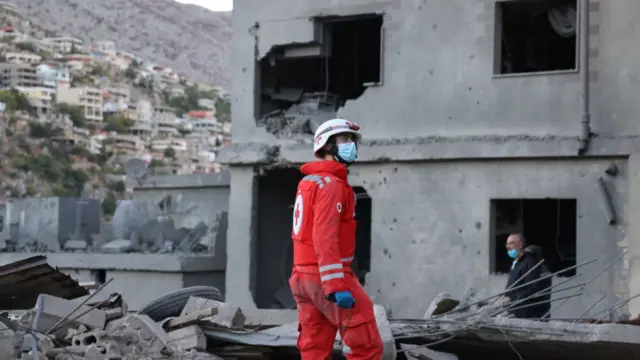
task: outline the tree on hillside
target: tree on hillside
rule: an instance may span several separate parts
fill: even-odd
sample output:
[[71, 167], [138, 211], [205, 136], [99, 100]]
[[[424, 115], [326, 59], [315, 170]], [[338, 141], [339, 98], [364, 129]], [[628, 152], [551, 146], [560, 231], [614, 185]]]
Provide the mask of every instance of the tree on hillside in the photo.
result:
[[223, 122], [227, 122], [231, 121], [231, 106], [230, 102], [222, 98], [217, 98], [215, 104], [216, 111], [216, 115], [219, 121]]
[[164, 157], [167, 158], [174, 159], [176, 156], [176, 152], [174, 148], [170, 147], [169, 147], [164, 150]]
[[133, 126], [135, 122], [130, 119], [120, 115], [116, 115], [114, 116], [110, 116], [105, 119], [106, 127], [105, 125], [105, 130], [110, 131], [114, 131], [122, 134], [127, 133], [129, 129]]
[[85, 117], [83, 108], [78, 106], [73, 105], [66, 103], [58, 103], [57, 108], [58, 112], [62, 114], [68, 115], [70, 119], [73, 123], [75, 127], [82, 128], [87, 128], [87, 120]]

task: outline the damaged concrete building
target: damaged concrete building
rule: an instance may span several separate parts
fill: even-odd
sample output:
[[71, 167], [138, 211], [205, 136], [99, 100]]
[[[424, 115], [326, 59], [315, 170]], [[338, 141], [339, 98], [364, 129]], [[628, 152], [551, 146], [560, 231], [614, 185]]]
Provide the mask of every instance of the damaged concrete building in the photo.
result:
[[[510, 232], [522, 232], [532, 244], [542, 246], [550, 271], [566, 270], [553, 280], [557, 283], [577, 274], [571, 285], [595, 277], [584, 288], [584, 294], [554, 309], [553, 317], [575, 317], [596, 300], [605, 298], [597, 307], [605, 308], [638, 294], [640, 287], [636, 261], [640, 246], [636, 221], [640, 212], [640, 159], [634, 153], [640, 149], [640, 103], [635, 98], [639, 64], [633, 40], [640, 28], [635, 18], [640, 6], [635, 0], [597, 1], [389, 0], [237, 1], [234, 8], [233, 73], [233, 145], [222, 155], [231, 172], [227, 242], [226, 300], [244, 307], [291, 306], [286, 291], [291, 262], [291, 230], [293, 195], [301, 175], [295, 166], [312, 159], [312, 132], [319, 123], [337, 115], [362, 125], [364, 139], [349, 178], [357, 192], [358, 248], [356, 269], [375, 303], [384, 305], [396, 316], [421, 316], [426, 301], [442, 290], [460, 296], [495, 292], [504, 287], [510, 264], [503, 247]], [[632, 301], [618, 311], [640, 313], [640, 303]], [[575, 266], [594, 259], [589, 265]]]
[[0, 216], [3, 227], [0, 240], [0, 265], [42, 254], [47, 255], [50, 263], [80, 282], [105, 285], [107, 291], [135, 295], [131, 296], [130, 309], [138, 310], [160, 296], [183, 288], [204, 286], [221, 298], [224, 291], [225, 252], [227, 227], [227, 213], [229, 194], [229, 172], [188, 176], [166, 176], [147, 173], [146, 167], [134, 167], [127, 180], [134, 192], [133, 199], [120, 201], [111, 222], [101, 224], [100, 202], [96, 200], [64, 198], [38, 198], [14, 199], [6, 203]]

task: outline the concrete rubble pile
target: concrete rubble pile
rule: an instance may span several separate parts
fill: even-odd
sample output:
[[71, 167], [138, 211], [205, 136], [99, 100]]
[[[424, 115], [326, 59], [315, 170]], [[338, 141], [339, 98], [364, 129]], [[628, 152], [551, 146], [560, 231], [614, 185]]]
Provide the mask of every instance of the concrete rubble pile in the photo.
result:
[[[167, 295], [136, 312], [130, 312], [121, 294], [112, 294], [98, 302], [90, 302], [100, 290], [83, 299], [68, 300], [45, 294], [39, 295], [35, 308], [18, 313], [6, 312], [0, 314], [0, 359], [97, 360], [139, 360], [164, 359], [168, 360], [263, 359], [300, 359], [295, 345], [299, 336], [296, 309], [244, 309], [237, 306], [208, 298], [188, 295], [179, 299], [174, 296], [167, 302]], [[625, 359], [640, 355], [640, 320], [634, 319], [616, 323], [585, 321], [526, 320], [491, 315], [497, 306], [471, 306], [444, 293], [436, 296], [422, 319], [388, 319], [386, 310], [380, 305], [374, 305], [377, 324], [384, 344], [383, 360], [392, 360], [397, 358], [442, 360], [543, 358], [547, 360], [564, 359]], [[334, 344], [335, 359], [349, 353], [348, 347], [342, 344], [338, 334]]]
[[[81, 302], [41, 294], [34, 309], [24, 311], [20, 314], [5, 312], [0, 318], [0, 359], [111, 360], [134, 360], [157, 359], [175, 360], [256, 359], [294, 359], [299, 357], [296, 348], [298, 330], [296, 310], [274, 310], [243, 309], [220, 301], [191, 296], [180, 308], [165, 305], [164, 310], [129, 312], [121, 295], [115, 293], [97, 303]], [[395, 343], [383, 307], [376, 307], [379, 324], [386, 340], [387, 354], [385, 359], [395, 359]], [[347, 351], [336, 338], [336, 353]], [[158, 314], [168, 314], [174, 310], [175, 316], [164, 317]]]
[[[640, 317], [614, 322], [603, 320], [604, 315], [574, 319], [515, 319], [503, 306], [492, 300], [470, 303], [469, 299], [459, 300], [446, 293], [441, 293], [434, 298], [422, 319], [391, 319], [391, 330], [401, 353], [408, 359], [458, 360], [471, 359], [543, 359], [547, 360], [628, 359], [640, 356]], [[611, 313], [608, 308], [602, 313]]]
[[[120, 202], [116, 210], [110, 229], [105, 230], [98, 238], [93, 241], [93, 246], [89, 248], [83, 243], [82, 251], [97, 251], [105, 253], [124, 253], [131, 252], [162, 253], [183, 252], [194, 253], [211, 252], [210, 246], [223, 234], [226, 228], [226, 212], [220, 213], [206, 225], [194, 211], [196, 207], [178, 212], [175, 198], [168, 195], [158, 203], [148, 201], [128, 200]], [[70, 251], [76, 250], [71, 242], [65, 245], [65, 250]]]

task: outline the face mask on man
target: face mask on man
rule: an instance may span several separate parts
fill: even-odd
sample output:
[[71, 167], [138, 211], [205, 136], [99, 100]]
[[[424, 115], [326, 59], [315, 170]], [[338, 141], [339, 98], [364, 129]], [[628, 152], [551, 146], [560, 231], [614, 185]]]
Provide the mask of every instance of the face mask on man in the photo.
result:
[[518, 250], [516, 249], [512, 249], [508, 250], [508, 256], [513, 259], [516, 259], [518, 255]]
[[357, 156], [357, 147], [355, 143], [354, 142], [350, 142], [348, 143], [344, 143], [338, 144], [338, 154], [340, 158], [349, 163], [353, 162], [356, 160]]

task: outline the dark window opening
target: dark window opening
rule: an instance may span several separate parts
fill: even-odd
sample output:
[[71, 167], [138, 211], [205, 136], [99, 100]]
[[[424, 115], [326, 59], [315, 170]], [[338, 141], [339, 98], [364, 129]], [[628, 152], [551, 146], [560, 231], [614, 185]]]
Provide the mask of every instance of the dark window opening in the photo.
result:
[[91, 275], [97, 285], [101, 285], [105, 283], [106, 283], [106, 270], [102, 269], [98, 269], [100, 270], [93, 270], [91, 271]]
[[[528, 245], [538, 245], [542, 250], [545, 262], [551, 272], [556, 272], [576, 265], [577, 231], [577, 201], [573, 199], [500, 199], [491, 201], [492, 224], [493, 228], [491, 245], [492, 249], [491, 273], [509, 273], [513, 261], [507, 256], [505, 245], [507, 238], [510, 234], [517, 233], [523, 234]], [[562, 272], [557, 276], [568, 277], [575, 275], [575, 268]]]
[[356, 239], [356, 248], [354, 260], [352, 264], [352, 268], [362, 285], [364, 285], [366, 274], [371, 271], [371, 235], [372, 199], [363, 187], [353, 187], [356, 197], [356, 206], [355, 213], [357, 222]]
[[257, 122], [275, 135], [312, 134], [320, 123], [336, 116], [338, 109], [348, 100], [355, 99], [364, 93], [366, 87], [381, 82], [382, 33], [383, 15], [361, 15], [363, 16], [322, 18], [314, 20], [316, 38], [315, 42], [309, 44], [281, 46], [273, 48], [260, 62], [257, 73], [260, 98], [256, 113]]
[[577, 68], [577, 0], [524, 0], [522, 1], [506, 1], [497, 3], [496, 14], [496, 74], [526, 73], [552, 71], [573, 70]]
[[257, 264], [255, 301], [259, 308], [295, 308], [295, 302], [289, 289], [288, 280], [290, 276], [293, 263], [293, 252], [291, 236], [293, 213], [293, 207], [297, 186], [303, 175], [297, 168], [280, 168], [266, 171], [258, 180], [257, 233]]

